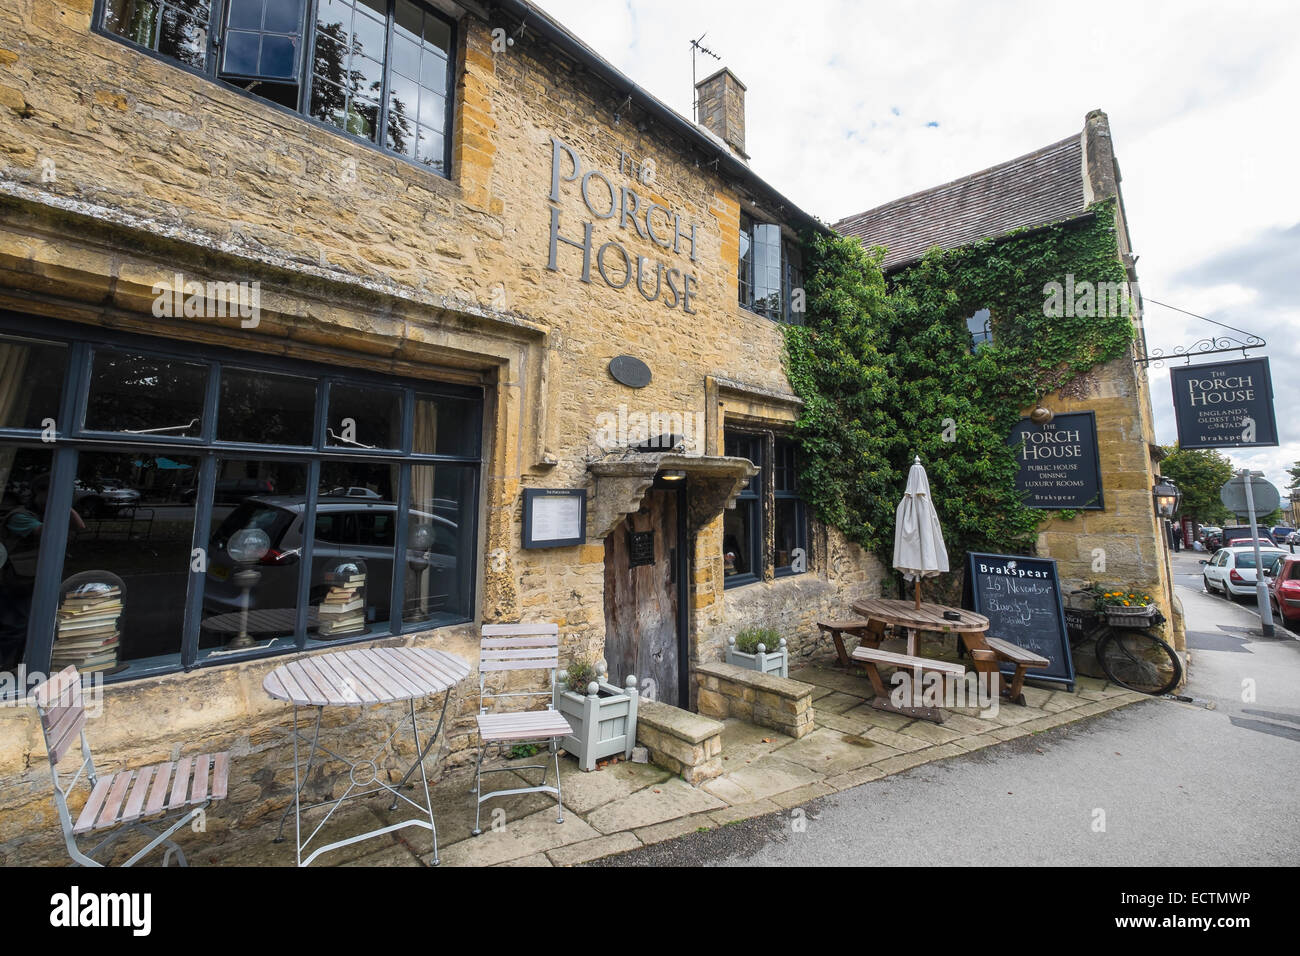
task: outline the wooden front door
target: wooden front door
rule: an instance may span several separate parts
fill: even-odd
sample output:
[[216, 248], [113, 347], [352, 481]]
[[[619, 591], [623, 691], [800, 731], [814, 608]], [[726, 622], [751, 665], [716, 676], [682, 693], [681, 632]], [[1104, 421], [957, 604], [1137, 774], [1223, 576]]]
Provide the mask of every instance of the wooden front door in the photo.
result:
[[682, 628], [685, 553], [681, 544], [684, 537], [684, 489], [655, 489], [647, 493], [638, 512], [628, 516], [605, 540], [605, 656], [613, 683], [622, 685], [628, 675], [636, 675], [642, 694], [675, 706], [688, 706], [685, 678]]

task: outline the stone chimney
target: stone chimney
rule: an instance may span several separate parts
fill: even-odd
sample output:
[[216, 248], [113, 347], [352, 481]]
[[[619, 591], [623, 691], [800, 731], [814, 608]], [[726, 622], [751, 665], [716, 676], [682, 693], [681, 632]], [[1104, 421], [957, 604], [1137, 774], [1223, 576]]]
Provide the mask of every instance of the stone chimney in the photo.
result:
[[746, 161], [749, 157], [745, 150], [745, 85], [726, 67], [696, 84], [698, 123], [723, 140], [737, 156]]

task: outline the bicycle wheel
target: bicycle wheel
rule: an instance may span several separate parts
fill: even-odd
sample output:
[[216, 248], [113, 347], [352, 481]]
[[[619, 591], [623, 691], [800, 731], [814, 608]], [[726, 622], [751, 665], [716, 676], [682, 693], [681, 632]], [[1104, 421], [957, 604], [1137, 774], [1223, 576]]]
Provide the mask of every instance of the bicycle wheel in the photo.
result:
[[1096, 655], [1103, 669], [1111, 680], [1129, 689], [1155, 696], [1167, 694], [1180, 683], [1183, 673], [1182, 661], [1172, 647], [1161, 639], [1141, 630], [1125, 629], [1112, 629], [1097, 641]]

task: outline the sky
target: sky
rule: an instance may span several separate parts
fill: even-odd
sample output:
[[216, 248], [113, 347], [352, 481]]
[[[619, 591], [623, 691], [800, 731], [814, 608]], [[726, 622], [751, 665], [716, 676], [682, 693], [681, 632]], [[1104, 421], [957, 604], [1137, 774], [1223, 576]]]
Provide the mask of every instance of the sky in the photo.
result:
[[[751, 168], [806, 211], [830, 223], [893, 199], [970, 174], [1080, 132], [1090, 109], [1103, 108], [1109, 117], [1143, 297], [1148, 346], [1168, 353], [1220, 331], [1214, 326], [1153, 303], [1152, 299], [1264, 337], [1271, 364], [1281, 445], [1276, 448], [1225, 451], [1237, 466], [1261, 470], [1281, 490], [1290, 482], [1285, 469], [1300, 459], [1300, 375], [1300, 301], [1289, 299], [1289, 283], [1300, 279], [1300, 104], [1300, 5], [1294, 1], [1221, 3], [1094, 0], [1090, 3], [929, 0], [887, 3], [811, 0], [790, 4], [766, 0], [543, 0], [539, 5], [641, 86], [688, 118], [692, 108], [690, 39], [700, 37], [722, 60], [699, 57], [699, 79], [726, 65], [746, 84], [746, 142]], [[1158, 442], [1176, 440], [1168, 368], [1150, 369]]]

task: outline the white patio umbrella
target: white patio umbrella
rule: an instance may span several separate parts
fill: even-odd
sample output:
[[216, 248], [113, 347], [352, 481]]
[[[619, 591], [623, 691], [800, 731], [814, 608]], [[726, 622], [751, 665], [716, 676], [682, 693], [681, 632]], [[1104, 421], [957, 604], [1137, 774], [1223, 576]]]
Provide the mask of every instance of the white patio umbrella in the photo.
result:
[[911, 468], [905, 493], [897, 508], [893, 566], [904, 574], [904, 579], [915, 583], [916, 608], [920, 608], [920, 580], [949, 572], [949, 562], [938, 517], [933, 505], [927, 476], [918, 455]]

